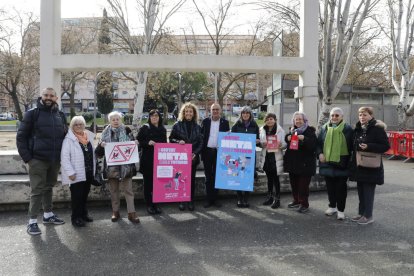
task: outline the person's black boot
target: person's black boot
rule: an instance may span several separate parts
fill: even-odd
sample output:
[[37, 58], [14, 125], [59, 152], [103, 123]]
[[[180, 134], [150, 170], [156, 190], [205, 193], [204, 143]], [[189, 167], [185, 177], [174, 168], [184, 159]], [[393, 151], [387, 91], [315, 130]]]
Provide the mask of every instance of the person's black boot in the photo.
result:
[[275, 195], [274, 200], [271, 206], [272, 209], [276, 209], [280, 207], [280, 195]]
[[261, 204], [265, 206], [270, 205], [272, 204], [274, 200], [273, 196], [271, 192], [268, 192], [266, 199], [266, 200]]

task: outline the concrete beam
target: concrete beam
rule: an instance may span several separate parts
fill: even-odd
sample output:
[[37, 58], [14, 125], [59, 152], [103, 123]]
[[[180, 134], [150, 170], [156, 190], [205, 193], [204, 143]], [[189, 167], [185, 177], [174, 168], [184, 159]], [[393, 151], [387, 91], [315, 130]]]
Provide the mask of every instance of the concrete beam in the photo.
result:
[[62, 72], [69, 71], [136, 71], [164, 71], [175, 72], [179, 71], [186, 72], [236, 72], [247, 73], [251, 72], [264, 73], [274, 73], [272, 72], [298, 74], [304, 71], [306, 67], [303, 58], [295, 57], [252, 56], [226, 56], [204, 55], [132, 55], [128, 54], [122, 55], [117, 55], [79, 54], [77, 55], [62, 55], [54, 57], [54, 63], [53, 67]]
[[40, 92], [47, 87], [53, 87], [59, 96], [60, 99], [61, 83], [61, 76], [60, 72], [53, 68], [54, 57], [61, 54], [61, 1], [49, 0], [42, 0], [41, 3], [40, 37]]

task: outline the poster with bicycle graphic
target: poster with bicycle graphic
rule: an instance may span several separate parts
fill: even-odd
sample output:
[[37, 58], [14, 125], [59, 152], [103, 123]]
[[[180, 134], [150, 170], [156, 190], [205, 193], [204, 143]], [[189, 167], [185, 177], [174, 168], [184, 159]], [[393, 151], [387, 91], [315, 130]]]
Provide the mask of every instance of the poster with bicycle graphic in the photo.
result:
[[191, 200], [191, 172], [192, 144], [183, 144], [185, 145], [166, 143], [156, 143], [154, 147], [153, 188], [153, 202], [187, 202]]

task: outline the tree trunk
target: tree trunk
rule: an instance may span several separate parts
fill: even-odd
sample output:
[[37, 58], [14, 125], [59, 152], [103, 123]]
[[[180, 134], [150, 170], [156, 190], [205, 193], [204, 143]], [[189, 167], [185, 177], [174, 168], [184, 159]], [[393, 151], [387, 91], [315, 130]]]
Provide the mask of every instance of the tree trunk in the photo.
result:
[[328, 122], [329, 118], [329, 116], [331, 108], [331, 103], [329, 102], [322, 101], [321, 107], [319, 115], [318, 122], [317, 130], [320, 130], [325, 123]]
[[70, 115], [72, 119], [75, 115], [76, 117], [75, 105], [74, 107], [75, 101], [75, 83], [74, 81], [72, 85], [71, 85], [70, 102]]
[[133, 120], [132, 124], [134, 133], [136, 135], [140, 127], [144, 104], [145, 97], [148, 72], [137, 72], [137, 82], [135, 98], [134, 109]]
[[168, 105], [165, 103], [161, 104], [163, 105], [163, 122], [161, 122], [165, 125], [168, 125]]
[[11, 96], [13, 101], [16, 113], [19, 121], [22, 121], [23, 119], [23, 115], [22, 110], [21, 110], [19, 101], [17, 93], [17, 88], [15, 87], [13, 87], [11, 93], [10, 91], [10, 96]]

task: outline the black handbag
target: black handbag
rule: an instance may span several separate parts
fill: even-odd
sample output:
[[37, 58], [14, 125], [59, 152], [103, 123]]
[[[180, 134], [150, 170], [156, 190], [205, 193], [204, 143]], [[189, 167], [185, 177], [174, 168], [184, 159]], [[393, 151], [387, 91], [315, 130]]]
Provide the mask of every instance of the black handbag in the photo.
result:
[[103, 174], [103, 170], [101, 165], [102, 161], [98, 160], [96, 160], [96, 166], [94, 178], [92, 182], [92, 185], [97, 187], [102, 186], [105, 184], [105, 180]]

